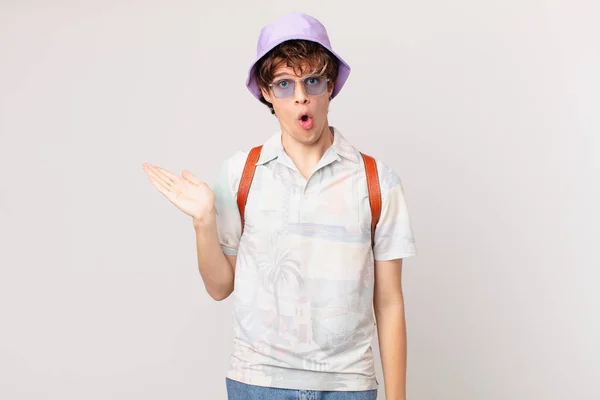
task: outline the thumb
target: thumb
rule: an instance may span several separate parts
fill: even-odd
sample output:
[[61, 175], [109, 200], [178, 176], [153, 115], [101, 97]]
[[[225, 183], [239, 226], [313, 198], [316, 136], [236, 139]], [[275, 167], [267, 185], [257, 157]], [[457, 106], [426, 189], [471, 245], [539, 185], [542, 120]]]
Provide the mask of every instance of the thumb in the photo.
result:
[[184, 178], [190, 182], [197, 185], [202, 183], [203, 182], [194, 175], [194, 174], [187, 170], [183, 170], [182, 174], [183, 178]]

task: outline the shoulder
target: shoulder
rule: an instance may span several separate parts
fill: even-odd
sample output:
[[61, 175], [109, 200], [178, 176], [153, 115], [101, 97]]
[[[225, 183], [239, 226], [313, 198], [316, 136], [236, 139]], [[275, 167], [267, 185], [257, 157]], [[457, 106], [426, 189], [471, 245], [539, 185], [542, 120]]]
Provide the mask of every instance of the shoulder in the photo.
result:
[[220, 184], [226, 186], [232, 194], [236, 193], [243, 170], [249, 151], [238, 150], [223, 160], [220, 168], [219, 179]]
[[379, 184], [382, 192], [386, 192], [395, 187], [396, 186], [402, 186], [401, 180], [399, 174], [387, 163], [378, 158], [373, 157], [376, 163], [378, 174]]
[[234, 177], [237, 177], [241, 176], [247, 158], [249, 154], [249, 149], [248, 151], [238, 150], [225, 159], [224, 163], [230, 175]]

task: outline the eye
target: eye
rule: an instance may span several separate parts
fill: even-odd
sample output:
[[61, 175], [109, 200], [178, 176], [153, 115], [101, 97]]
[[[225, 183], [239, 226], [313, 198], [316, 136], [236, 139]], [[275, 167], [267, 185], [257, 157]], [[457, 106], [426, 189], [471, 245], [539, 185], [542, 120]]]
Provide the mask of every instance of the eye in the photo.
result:
[[310, 77], [306, 79], [306, 83], [311, 86], [317, 85], [320, 83], [321, 79], [320, 77]]
[[280, 87], [281, 88], [286, 88], [288, 87], [290, 83], [285, 79], [284, 79], [277, 82], [276, 81], [276, 86]]

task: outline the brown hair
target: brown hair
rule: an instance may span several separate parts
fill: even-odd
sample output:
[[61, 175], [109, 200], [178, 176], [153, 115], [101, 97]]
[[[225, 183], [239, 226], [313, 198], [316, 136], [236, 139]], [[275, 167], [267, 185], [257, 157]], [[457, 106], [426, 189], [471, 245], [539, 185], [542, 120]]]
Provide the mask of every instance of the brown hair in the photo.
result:
[[[256, 79], [259, 87], [268, 91], [271, 87], [267, 86], [273, 81], [275, 71], [282, 63], [286, 62], [288, 67], [291, 67], [297, 75], [312, 74], [323, 76], [330, 79], [329, 84], [333, 86], [338, 74], [338, 59], [328, 50], [318, 43], [306, 40], [290, 40], [282, 43], [275, 47], [266, 54], [257, 62], [255, 72]], [[272, 114], [275, 114], [272, 104], [261, 95], [260, 101], [270, 109]]]

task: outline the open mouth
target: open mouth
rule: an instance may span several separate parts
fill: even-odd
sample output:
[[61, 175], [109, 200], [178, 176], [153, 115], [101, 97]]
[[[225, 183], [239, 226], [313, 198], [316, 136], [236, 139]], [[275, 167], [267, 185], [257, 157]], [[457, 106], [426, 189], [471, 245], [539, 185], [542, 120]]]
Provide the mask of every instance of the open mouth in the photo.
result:
[[313, 118], [308, 114], [301, 114], [298, 119], [300, 126], [304, 129], [308, 130], [312, 129], [313, 125]]

